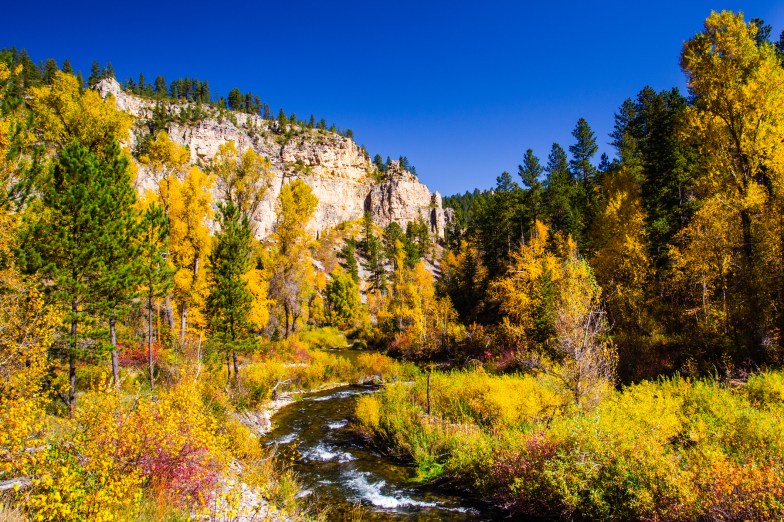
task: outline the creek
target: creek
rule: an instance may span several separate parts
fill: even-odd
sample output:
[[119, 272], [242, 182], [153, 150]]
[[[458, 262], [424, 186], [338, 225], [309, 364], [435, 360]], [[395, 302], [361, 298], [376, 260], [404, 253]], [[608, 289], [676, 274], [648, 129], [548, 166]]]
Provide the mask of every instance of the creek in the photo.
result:
[[415, 466], [382, 454], [371, 447], [351, 429], [357, 397], [363, 394], [376, 392], [376, 388], [359, 386], [344, 386], [337, 388], [303, 395], [299, 400], [284, 407], [272, 417], [273, 430], [266, 435], [264, 443], [277, 445], [281, 457], [290, 459], [302, 485], [301, 495], [310, 496], [318, 509], [328, 509], [329, 520], [344, 520], [360, 503], [364, 520], [466, 521], [497, 520], [501, 515], [479, 500], [466, 497], [461, 492], [415, 482], [416, 470]]

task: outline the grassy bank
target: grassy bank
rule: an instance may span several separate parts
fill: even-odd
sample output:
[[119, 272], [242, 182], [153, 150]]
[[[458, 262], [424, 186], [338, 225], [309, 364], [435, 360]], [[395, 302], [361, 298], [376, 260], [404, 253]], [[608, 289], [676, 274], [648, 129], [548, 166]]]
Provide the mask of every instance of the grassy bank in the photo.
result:
[[419, 376], [413, 384], [400, 383], [388, 386], [379, 394], [360, 398], [356, 409], [360, 429], [380, 445], [416, 461], [423, 480], [446, 475], [469, 486], [513, 513], [568, 519], [643, 520], [768, 520], [784, 518], [784, 372], [758, 374], [734, 389], [716, 382], [676, 379], [646, 382], [608, 393], [593, 411], [581, 411], [550, 381], [529, 376], [493, 376], [481, 370], [432, 374], [430, 416], [427, 412], [426, 376]]

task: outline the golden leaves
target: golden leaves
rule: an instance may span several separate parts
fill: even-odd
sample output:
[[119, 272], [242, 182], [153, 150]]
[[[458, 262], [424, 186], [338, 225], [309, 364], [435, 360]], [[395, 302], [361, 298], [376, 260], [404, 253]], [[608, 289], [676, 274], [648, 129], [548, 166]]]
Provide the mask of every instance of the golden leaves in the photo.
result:
[[95, 90], [82, 91], [76, 78], [72, 75], [57, 71], [51, 85], [31, 88], [30, 107], [36, 121], [36, 131], [41, 140], [53, 149], [61, 149], [71, 142], [77, 141], [94, 152], [100, 152], [114, 140], [122, 142], [126, 140], [131, 126], [131, 117], [126, 113], [117, 109], [111, 100], [105, 102]]

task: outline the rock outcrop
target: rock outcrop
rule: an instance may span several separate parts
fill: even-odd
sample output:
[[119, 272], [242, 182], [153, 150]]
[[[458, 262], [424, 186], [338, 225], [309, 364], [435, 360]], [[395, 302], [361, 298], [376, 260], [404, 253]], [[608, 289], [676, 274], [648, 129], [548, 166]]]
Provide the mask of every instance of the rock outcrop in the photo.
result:
[[[261, 238], [266, 237], [273, 229], [275, 221], [275, 202], [284, 184], [299, 178], [308, 184], [319, 201], [315, 215], [309, 226], [315, 234], [344, 222], [360, 219], [366, 210], [370, 212], [376, 224], [383, 227], [393, 221], [405, 228], [408, 222], [421, 218], [430, 224], [432, 235], [443, 237], [445, 221], [440, 194], [433, 193], [412, 174], [394, 163], [382, 177], [374, 166], [366, 151], [347, 138], [332, 132], [289, 125], [283, 130], [277, 122], [265, 120], [255, 115], [217, 110], [213, 107], [202, 107], [203, 116], [191, 124], [178, 116], [192, 107], [186, 102], [162, 102], [156, 107], [157, 102], [124, 92], [115, 80], [107, 79], [100, 82], [97, 87], [102, 96], [113, 96], [118, 107], [134, 116], [140, 124], [152, 118], [154, 110], [166, 110], [171, 117], [168, 129], [170, 139], [189, 148], [193, 164], [207, 165], [223, 143], [233, 140], [241, 153], [249, 147], [271, 160], [274, 177], [272, 186], [255, 217], [257, 234]], [[150, 186], [151, 177], [141, 168], [138, 181], [142, 189]], [[143, 133], [144, 124], [136, 127]], [[132, 147], [136, 138], [135, 134], [131, 139]]]

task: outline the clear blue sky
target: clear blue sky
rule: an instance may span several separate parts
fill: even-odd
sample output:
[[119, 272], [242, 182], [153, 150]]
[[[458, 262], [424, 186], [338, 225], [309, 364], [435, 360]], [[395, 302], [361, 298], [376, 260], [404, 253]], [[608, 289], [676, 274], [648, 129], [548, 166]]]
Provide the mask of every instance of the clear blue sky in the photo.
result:
[[703, 1], [525, 2], [397, 1], [329, 2], [321, 1], [257, 2], [132, 2], [32, 3], [10, 2], [2, 8], [6, 22], [0, 35], [0, 46], [27, 48], [34, 60], [67, 58], [87, 75], [92, 61], [111, 62], [120, 80], [143, 71], [149, 80], [162, 73], [168, 80], [185, 75], [209, 80], [213, 94], [226, 94], [231, 87], [254, 91], [276, 112], [281, 106], [305, 120], [311, 113], [354, 131], [356, 140], [374, 154], [408, 157], [427, 186], [444, 194], [492, 186], [497, 175], [505, 169], [515, 174], [525, 149], [532, 148], [544, 163], [552, 142], [571, 145], [571, 132], [578, 117], [585, 117], [596, 133], [603, 151], [612, 152], [607, 145], [616, 109], [625, 98], [634, 96], [646, 84], [658, 89], [685, 86], [677, 61], [683, 41], [697, 33], [711, 10], [732, 9], [771, 23], [776, 39], [784, 27], [784, 4], [780, 1]]

